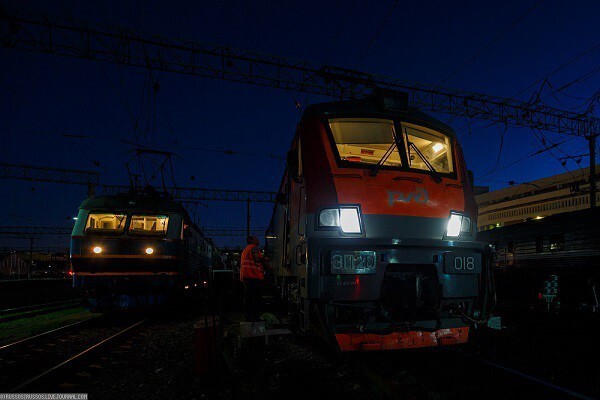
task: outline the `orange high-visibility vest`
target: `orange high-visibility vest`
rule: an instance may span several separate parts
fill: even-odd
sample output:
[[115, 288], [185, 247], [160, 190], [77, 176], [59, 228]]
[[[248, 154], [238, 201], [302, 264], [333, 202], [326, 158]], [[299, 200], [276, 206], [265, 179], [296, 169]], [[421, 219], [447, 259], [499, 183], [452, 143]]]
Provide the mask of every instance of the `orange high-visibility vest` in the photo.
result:
[[[243, 251], [241, 257], [240, 280], [242, 281], [245, 279], [253, 279], [264, 280], [264, 275], [263, 268], [261, 264], [255, 262], [252, 256], [252, 249], [259, 245], [253, 244], [249, 244]], [[258, 250], [259, 257], [263, 255], [260, 250]]]

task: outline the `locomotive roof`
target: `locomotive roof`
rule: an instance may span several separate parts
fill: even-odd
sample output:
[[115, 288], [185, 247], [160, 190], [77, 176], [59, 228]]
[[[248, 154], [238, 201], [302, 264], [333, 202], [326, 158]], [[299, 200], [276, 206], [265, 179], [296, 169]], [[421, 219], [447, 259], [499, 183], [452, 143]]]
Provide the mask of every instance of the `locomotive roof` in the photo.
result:
[[375, 116], [383, 118], [396, 118], [403, 121], [415, 123], [419, 125], [426, 126], [444, 133], [453, 138], [457, 137], [454, 130], [450, 126], [427, 114], [414, 108], [407, 107], [403, 110], [382, 107], [382, 98], [375, 96], [359, 99], [331, 102], [316, 104], [308, 106], [304, 111], [302, 119], [324, 115], [342, 115], [346, 114], [351, 115]]
[[183, 206], [166, 193], [133, 193], [129, 192], [110, 196], [102, 196], [87, 198], [83, 202], [79, 208], [88, 210], [101, 209], [121, 211], [138, 210], [146, 210], [156, 212], [175, 212], [187, 215], [187, 212]]

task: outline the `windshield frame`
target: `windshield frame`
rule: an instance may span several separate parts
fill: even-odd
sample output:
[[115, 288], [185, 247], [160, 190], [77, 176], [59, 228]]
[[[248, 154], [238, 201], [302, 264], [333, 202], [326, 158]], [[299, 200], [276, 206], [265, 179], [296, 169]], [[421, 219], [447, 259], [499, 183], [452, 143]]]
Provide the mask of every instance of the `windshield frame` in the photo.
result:
[[[112, 210], [90, 210], [87, 216], [83, 230], [83, 234], [87, 236], [122, 236], [125, 232], [128, 227], [129, 221], [129, 214], [126, 212], [121, 212], [118, 214]], [[91, 228], [87, 226], [89, 222], [92, 215], [97, 215], [100, 214], [104, 214], [123, 215], [123, 221], [121, 229], [111, 229], [95, 228]]]
[[[137, 212], [131, 212], [128, 216], [128, 222], [126, 231], [128, 236], [139, 237], [166, 237], [167, 235], [170, 223], [171, 217], [168, 213], [164, 213], [160, 214], [159, 213]], [[153, 231], [149, 230], [141, 229], [137, 230], [132, 228], [133, 222], [133, 217], [166, 217], [167, 222], [166, 225], [166, 229], [163, 231], [155, 231], [156, 233], [152, 233]]]
[[377, 165], [343, 160], [337, 148], [337, 144], [334, 138], [330, 125], [330, 120], [341, 118], [362, 118], [385, 119], [393, 121], [395, 132], [404, 135], [402, 124], [405, 123], [418, 126], [438, 132], [448, 138], [450, 151], [452, 151], [451, 159], [452, 165], [452, 172], [434, 171], [417, 168], [410, 168], [408, 160], [408, 154], [405, 141], [402, 137], [398, 138], [395, 151], [400, 151], [401, 166], [381, 165], [376, 168], [381, 171], [387, 170], [387, 171], [410, 172], [429, 175], [435, 179], [435, 175], [445, 178], [453, 179], [457, 179], [457, 166], [455, 150], [455, 137], [437, 127], [432, 126], [416, 119], [406, 118], [401, 119], [397, 116], [392, 116], [379, 114], [359, 113], [328, 114], [323, 116], [321, 121], [324, 126], [336, 163], [339, 168], [355, 168], [371, 170]]

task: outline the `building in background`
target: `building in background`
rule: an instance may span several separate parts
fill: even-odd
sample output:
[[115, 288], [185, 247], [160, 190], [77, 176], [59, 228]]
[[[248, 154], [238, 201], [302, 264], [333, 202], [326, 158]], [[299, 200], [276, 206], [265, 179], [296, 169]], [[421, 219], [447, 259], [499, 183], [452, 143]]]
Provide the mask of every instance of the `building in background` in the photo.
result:
[[22, 254], [18, 254], [14, 252], [13, 253], [0, 255], [0, 279], [5, 278], [19, 279], [27, 277], [29, 270], [29, 262], [24, 259]]
[[[589, 168], [581, 169], [525, 183], [516, 184], [509, 187], [485, 193], [478, 194], [475, 198], [479, 208], [478, 223], [478, 232], [500, 227], [519, 223], [529, 220], [542, 218], [554, 214], [585, 209], [590, 207], [589, 178]], [[600, 193], [596, 194], [597, 203], [600, 203]]]
[[56, 278], [63, 278], [67, 277], [69, 265], [69, 256], [68, 249], [56, 252], [46, 251], [36, 251], [32, 253], [15, 249], [15, 250], [0, 252], [0, 280], [7, 279], [24, 279], [29, 278], [33, 279]]

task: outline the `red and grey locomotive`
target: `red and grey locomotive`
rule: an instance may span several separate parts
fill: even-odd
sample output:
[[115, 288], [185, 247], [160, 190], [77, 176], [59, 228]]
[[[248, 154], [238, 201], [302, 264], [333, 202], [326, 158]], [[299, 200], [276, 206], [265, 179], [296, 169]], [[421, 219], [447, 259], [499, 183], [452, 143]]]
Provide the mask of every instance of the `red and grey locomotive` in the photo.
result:
[[343, 351], [382, 350], [422, 347], [466, 342], [473, 322], [483, 322], [489, 317], [494, 299], [490, 246], [475, 240], [477, 211], [472, 188], [472, 177], [466, 166], [456, 135], [450, 127], [417, 110], [407, 107], [407, 96], [399, 93], [389, 93], [361, 99], [311, 105], [304, 111], [287, 158], [287, 167], [281, 183], [267, 236], [267, 247], [272, 263], [276, 280], [283, 294], [298, 311], [301, 327], [321, 326]]

